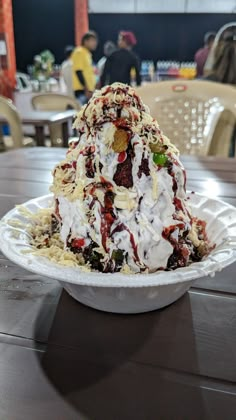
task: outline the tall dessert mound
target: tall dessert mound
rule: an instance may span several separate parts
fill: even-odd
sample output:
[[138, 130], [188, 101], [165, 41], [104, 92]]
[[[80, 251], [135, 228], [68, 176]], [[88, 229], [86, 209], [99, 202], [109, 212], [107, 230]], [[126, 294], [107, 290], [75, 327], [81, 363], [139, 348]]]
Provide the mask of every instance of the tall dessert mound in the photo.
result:
[[186, 181], [185, 171], [178, 157], [178, 151], [162, 133], [156, 120], [152, 118], [147, 108], [132, 88], [126, 85], [117, 83], [96, 92], [88, 103], [78, 114], [75, 124], [78, 134], [78, 140], [71, 143], [65, 160], [59, 163], [54, 170], [52, 191], [55, 197], [55, 210], [53, 222], [59, 232], [65, 248], [80, 256], [90, 269], [106, 272], [154, 272], [158, 270], [179, 268], [199, 259], [209, 251], [204, 222], [192, 217], [188, 206], [185, 187]]

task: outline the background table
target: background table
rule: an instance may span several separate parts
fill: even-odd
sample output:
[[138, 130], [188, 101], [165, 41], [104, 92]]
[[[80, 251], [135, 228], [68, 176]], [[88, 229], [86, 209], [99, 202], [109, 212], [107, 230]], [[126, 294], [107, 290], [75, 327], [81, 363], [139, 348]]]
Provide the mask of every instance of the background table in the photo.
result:
[[[69, 109], [71, 110], [62, 111], [58, 112], [52, 111], [38, 111], [32, 110], [28, 111], [20, 110], [20, 114], [21, 120], [23, 125], [29, 125], [34, 126], [35, 130], [35, 140], [38, 146], [43, 146], [45, 139], [45, 127], [48, 126], [50, 131], [51, 127], [56, 124], [62, 124], [62, 135], [63, 145], [65, 148], [68, 144], [69, 132], [69, 128], [68, 124], [72, 121], [77, 111]], [[0, 115], [0, 124], [5, 123], [6, 119]]]
[[[85, 418], [95, 420], [173, 420], [236, 419], [236, 264], [231, 265], [213, 278], [204, 278], [196, 282], [193, 288], [178, 301], [165, 309], [141, 315], [115, 315], [99, 312], [86, 307], [73, 300], [56, 281], [28, 273], [0, 255], [0, 419], [7, 420], [65, 420]], [[57, 162], [64, 157], [66, 151], [62, 149], [34, 148], [0, 154], [0, 217], [14, 206], [32, 197], [47, 194], [51, 179], [50, 171]], [[188, 176], [188, 189], [219, 197], [236, 206], [236, 160], [227, 159], [183, 157]]]

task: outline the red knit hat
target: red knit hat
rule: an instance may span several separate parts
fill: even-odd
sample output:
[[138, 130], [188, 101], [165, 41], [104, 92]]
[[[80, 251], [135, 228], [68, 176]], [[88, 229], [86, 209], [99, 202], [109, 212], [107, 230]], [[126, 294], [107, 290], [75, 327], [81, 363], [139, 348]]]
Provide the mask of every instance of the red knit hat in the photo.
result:
[[133, 46], [137, 44], [137, 40], [133, 32], [129, 31], [121, 31], [120, 34], [128, 45], [131, 46]]

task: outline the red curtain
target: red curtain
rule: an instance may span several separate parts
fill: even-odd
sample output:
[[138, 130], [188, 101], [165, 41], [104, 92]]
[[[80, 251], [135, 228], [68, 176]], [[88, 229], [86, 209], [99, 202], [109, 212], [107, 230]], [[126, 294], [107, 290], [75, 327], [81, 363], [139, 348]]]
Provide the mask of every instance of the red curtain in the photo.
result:
[[75, 41], [77, 46], [80, 45], [83, 34], [88, 31], [89, 27], [88, 16], [88, 1], [86, 0], [74, 0], [75, 2]]
[[12, 8], [12, 0], [0, 0], [0, 54], [4, 54], [4, 50], [6, 49], [6, 55], [0, 55], [0, 94], [7, 97], [12, 98], [13, 91], [15, 86], [16, 68], [15, 54], [14, 33], [13, 23]]

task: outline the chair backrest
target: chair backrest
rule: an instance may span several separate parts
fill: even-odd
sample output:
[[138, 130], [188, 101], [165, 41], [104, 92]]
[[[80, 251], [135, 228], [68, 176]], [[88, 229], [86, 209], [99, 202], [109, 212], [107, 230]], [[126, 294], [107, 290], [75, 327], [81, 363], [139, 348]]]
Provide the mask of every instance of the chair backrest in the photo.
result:
[[[230, 132], [232, 133], [234, 124], [236, 117], [236, 90], [234, 87], [217, 83], [205, 81], [176, 81], [166, 81], [148, 84], [138, 88], [137, 91], [145, 104], [149, 106], [152, 115], [159, 123], [162, 130], [179, 149], [182, 154], [194, 154], [198, 155], [219, 154], [220, 147], [215, 140], [214, 147], [211, 147], [216, 128], [223, 113], [227, 111], [227, 139], [221, 126], [221, 137], [217, 140], [224, 142], [224, 147], [222, 147], [222, 155], [227, 155], [230, 145]], [[229, 132], [229, 124], [232, 130]]]
[[236, 35], [236, 22], [234, 21], [235, 22], [230, 22], [222, 26], [218, 31], [215, 38], [214, 42], [210, 51], [207, 58], [206, 62], [204, 66], [204, 74], [207, 75], [212, 71], [215, 59], [215, 52], [217, 48], [218, 44], [223, 38], [225, 34], [226, 31], [229, 31]]
[[32, 97], [32, 104], [33, 108], [37, 110], [48, 111], [62, 111], [71, 108], [71, 109], [80, 110], [81, 106], [78, 101], [74, 98], [62, 94], [54, 93], [42, 93], [44, 94], [39, 94]]
[[10, 132], [13, 143], [13, 148], [18, 148], [23, 146], [23, 134], [21, 120], [18, 112], [12, 101], [4, 97], [0, 96], [0, 115], [4, 117], [10, 127]]

